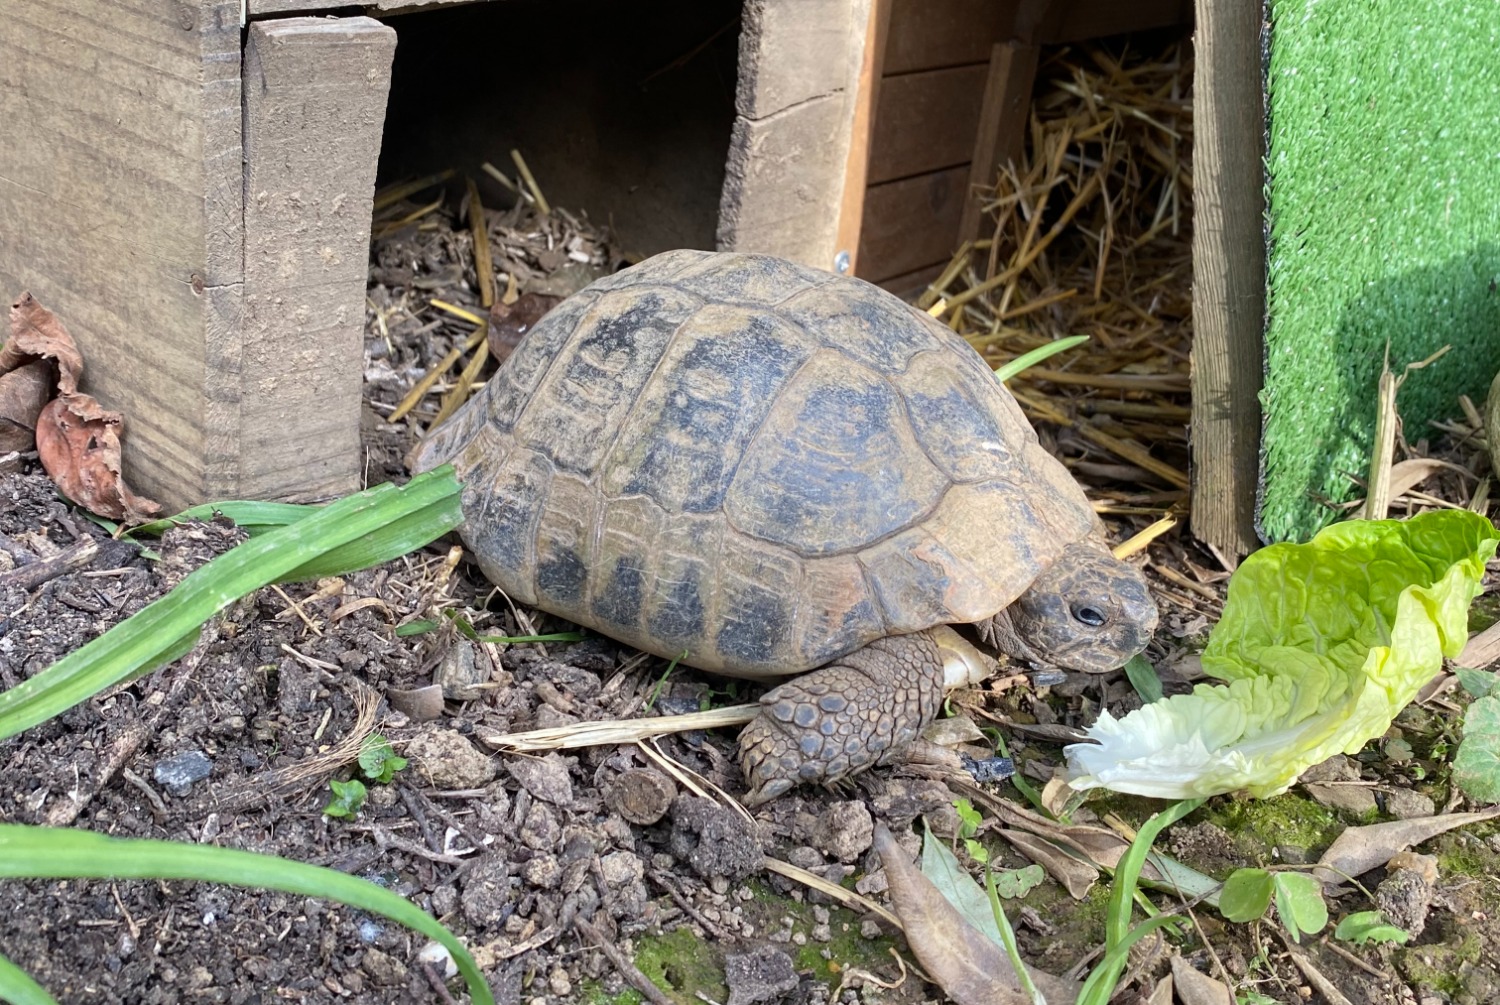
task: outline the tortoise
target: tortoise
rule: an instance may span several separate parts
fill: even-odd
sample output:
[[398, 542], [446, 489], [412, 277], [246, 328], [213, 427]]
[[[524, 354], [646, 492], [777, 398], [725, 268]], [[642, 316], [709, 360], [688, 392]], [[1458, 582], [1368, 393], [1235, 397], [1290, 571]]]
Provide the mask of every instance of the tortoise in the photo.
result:
[[806, 782], [830, 783], [893, 757], [937, 714], [943, 697], [939, 626], [974, 624], [982, 641], [1020, 659], [1093, 673], [1116, 669], [1149, 642], [1158, 614], [1140, 572], [1110, 553], [1103, 526], [1076, 481], [1041, 445], [1016, 403], [977, 353], [945, 325], [876, 286], [764, 255], [677, 250], [658, 255], [583, 288], [537, 323], [486, 386], [412, 453], [415, 471], [452, 462], [464, 487], [462, 536], [485, 575], [512, 597], [646, 651], [716, 673], [757, 680], [802, 674], [770, 690], [738, 741], [752, 805]]

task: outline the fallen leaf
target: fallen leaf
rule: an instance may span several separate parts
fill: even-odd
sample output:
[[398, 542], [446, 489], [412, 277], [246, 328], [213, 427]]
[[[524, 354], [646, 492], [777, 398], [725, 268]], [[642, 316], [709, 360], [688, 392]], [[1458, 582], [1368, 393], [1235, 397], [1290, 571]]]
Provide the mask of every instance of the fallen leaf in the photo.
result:
[[[1005, 952], [988, 937], [974, 928], [911, 861], [883, 823], [876, 823], [873, 844], [886, 873], [893, 910], [901, 917], [908, 944], [927, 972], [957, 1005], [1030, 1005], [1030, 999], [1021, 988]], [[1030, 972], [1034, 983], [1049, 1001], [1070, 1002], [1076, 998], [1079, 985], [1032, 968]]]
[[61, 321], [26, 292], [11, 305], [9, 319], [11, 337], [0, 351], [0, 371], [8, 378], [43, 361], [48, 369], [56, 363], [58, 395], [35, 415], [35, 444], [44, 468], [62, 493], [77, 504], [102, 517], [135, 523], [145, 521], [161, 511], [160, 505], [131, 491], [121, 476], [121, 451], [122, 415], [106, 410], [91, 396], [78, 391], [83, 367], [82, 355]]
[[1444, 461], [1432, 458], [1413, 458], [1394, 463], [1390, 470], [1390, 485], [1389, 498], [1395, 500], [1417, 487], [1431, 475], [1446, 468], [1467, 474], [1466, 470]]
[[56, 398], [42, 410], [36, 430], [37, 448], [44, 468], [64, 496], [94, 513], [107, 518], [135, 523], [150, 519], [161, 511], [160, 504], [131, 492], [121, 477], [121, 453], [120, 434], [123, 420], [119, 413], [104, 410], [90, 395], [76, 394]]
[[1474, 701], [1466, 711], [1463, 724], [1463, 736], [1452, 763], [1452, 780], [1470, 798], [1482, 803], [1500, 803], [1500, 695], [1492, 693]]
[[1233, 1005], [1233, 996], [1228, 988], [1220, 981], [1198, 971], [1181, 955], [1172, 957], [1171, 964], [1173, 985], [1177, 996], [1182, 1005]]
[[57, 363], [59, 390], [63, 394], [77, 393], [83, 367], [82, 357], [73, 340], [60, 321], [28, 293], [23, 293], [11, 306], [9, 315], [10, 337], [0, 352], [0, 373], [5, 373], [41, 359], [50, 359]]
[[500, 363], [504, 362], [534, 325], [561, 301], [561, 297], [529, 292], [518, 297], [513, 304], [495, 303], [490, 309], [488, 332], [487, 336], [490, 354]]
[[1334, 886], [1386, 863], [1399, 852], [1450, 830], [1491, 819], [1500, 815], [1500, 805], [1481, 812], [1439, 815], [1401, 820], [1347, 829], [1335, 839], [1320, 859], [1314, 875], [1327, 886]]
[[0, 375], [0, 453], [32, 450], [35, 443], [35, 428], [39, 413], [50, 397], [53, 383], [52, 366], [49, 362], [37, 360]]
[[1083, 900], [1099, 876], [1099, 870], [1075, 854], [1071, 854], [1039, 836], [1023, 831], [1011, 829], [1001, 829], [998, 833], [1034, 862], [1040, 865], [1055, 879], [1064, 886], [1075, 900]]

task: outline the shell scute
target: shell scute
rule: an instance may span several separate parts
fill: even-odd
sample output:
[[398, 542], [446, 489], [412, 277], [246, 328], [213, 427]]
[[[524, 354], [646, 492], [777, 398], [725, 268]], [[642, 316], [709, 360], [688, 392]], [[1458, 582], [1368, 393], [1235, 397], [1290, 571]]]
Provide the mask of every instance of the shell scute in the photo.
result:
[[769, 416], [746, 451], [724, 504], [732, 524], [743, 532], [808, 556], [837, 553], [859, 547], [906, 527], [934, 506], [949, 482], [917, 446], [899, 394], [886, 378], [836, 352], [823, 349], [787, 383]]
[[672, 288], [650, 286], [640, 289], [623, 289], [601, 296], [579, 322], [522, 409], [513, 429], [518, 442], [552, 458], [560, 469], [590, 476], [614, 441], [623, 421], [677, 329], [702, 305], [699, 299]]
[[803, 332], [769, 313], [737, 306], [713, 304], [701, 309], [662, 356], [655, 373], [643, 388], [603, 468], [600, 486], [609, 495], [646, 494], [670, 513], [705, 513], [719, 510], [746, 445], [769, 413], [783, 384], [805, 361], [815, 348]]

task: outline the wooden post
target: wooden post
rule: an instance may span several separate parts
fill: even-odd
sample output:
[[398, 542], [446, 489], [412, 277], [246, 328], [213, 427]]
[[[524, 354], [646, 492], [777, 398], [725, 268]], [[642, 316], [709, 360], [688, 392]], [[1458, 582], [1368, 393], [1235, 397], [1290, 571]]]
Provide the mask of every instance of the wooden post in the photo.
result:
[[978, 238], [982, 219], [983, 193], [995, 185], [999, 171], [1007, 162], [1019, 159], [1023, 149], [1030, 103], [1040, 48], [1032, 43], [1011, 40], [993, 45], [985, 86], [969, 179], [969, 187], [958, 237], [959, 243]]
[[246, 376], [238, 411], [239, 495], [258, 498], [325, 497], [358, 489], [362, 464], [360, 425], [364, 307], [373, 192], [396, 37], [392, 28], [369, 18], [290, 18], [250, 24], [244, 61], [245, 269], [242, 372]]
[[856, 267], [869, 166], [869, 155], [874, 122], [874, 114], [882, 72], [890, 14], [891, 0], [869, 0], [870, 6], [864, 38], [864, 47], [854, 99], [855, 103], [839, 211], [835, 253], [835, 268], [852, 276]]
[[1194, 91], [1193, 366], [1193, 460], [1192, 529], [1195, 535], [1230, 556], [1249, 552], [1259, 544], [1255, 526], [1261, 423], [1258, 395], [1262, 384], [1265, 299], [1265, 248], [1263, 230], [1263, 167], [1264, 134], [1259, 4], [1229, 4], [1198, 0]]
[[851, 90], [856, 84], [864, 53], [863, 30], [872, 0], [764, 0], [746, 5], [741, 40], [737, 115], [731, 134], [717, 236], [720, 249], [774, 253], [824, 269], [834, 270], [839, 221], [838, 212], [850, 145], [850, 127], [855, 111]]

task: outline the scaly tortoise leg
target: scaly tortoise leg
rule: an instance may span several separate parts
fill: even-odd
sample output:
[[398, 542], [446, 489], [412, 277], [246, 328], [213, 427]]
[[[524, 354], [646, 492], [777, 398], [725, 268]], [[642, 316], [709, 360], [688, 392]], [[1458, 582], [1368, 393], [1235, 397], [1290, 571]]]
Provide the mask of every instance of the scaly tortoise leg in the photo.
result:
[[785, 682], [762, 696], [760, 715], [742, 730], [739, 737], [741, 766], [750, 789], [743, 801], [748, 807], [764, 803], [800, 784], [828, 784], [888, 760], [918, 735], [940, 710], [944, 693], [944, 655], [931, 630], [882, 638], [829, 664]]

